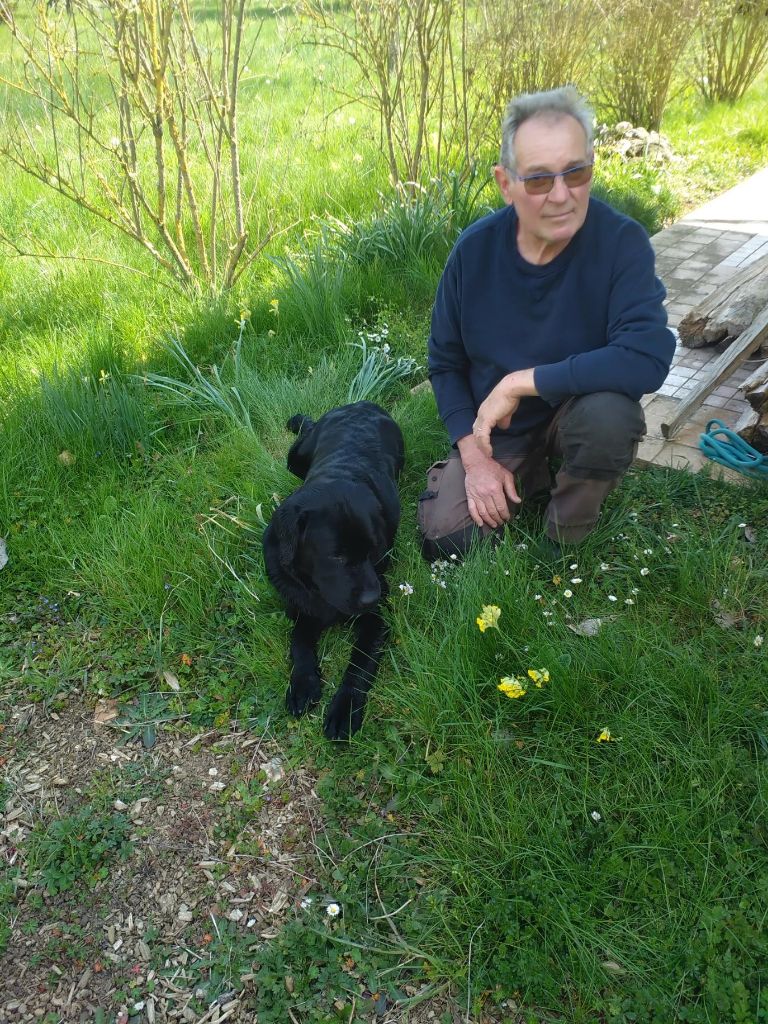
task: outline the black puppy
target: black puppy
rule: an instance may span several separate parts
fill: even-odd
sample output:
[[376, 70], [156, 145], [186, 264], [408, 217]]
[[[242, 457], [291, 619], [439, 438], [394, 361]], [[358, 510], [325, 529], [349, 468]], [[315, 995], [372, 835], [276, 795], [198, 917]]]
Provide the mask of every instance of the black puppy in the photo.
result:
[[290, 647], [292, 670], [286, 697], [287, 709], [297, 717], [320, 699], [322, 681], [318, 668], [316, 648], [320, 634], [333, 624], [355, 617], [355, 642], [348, 667], [328, 709], [323, 728], [328, 739], [345, 740], [361, 727], [367, 697], [378, 667], [387, 629], [379, 607], [388, 591], [384, 574], [401, 515], [397, 479], [404, 462], [403, 436], [394, 420], [380, 407], [367, 401], [332, 409], [316, 422], [302, 415], [293, 416], [287, 427], [299, 435], [288, 453], [287, 468], [306, 482], [278, 506], [263, 537], [267, 575], [285, 602], [287, 615], [294, 621]]

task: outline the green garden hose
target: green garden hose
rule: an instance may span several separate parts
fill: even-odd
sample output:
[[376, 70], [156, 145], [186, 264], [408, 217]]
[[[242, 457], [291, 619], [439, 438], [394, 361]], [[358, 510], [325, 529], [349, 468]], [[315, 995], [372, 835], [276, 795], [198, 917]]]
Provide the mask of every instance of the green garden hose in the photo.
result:
[[768, 481], [768, 456], [760, 453], [721, 421], [713, 418], [707, 423], [705, 431], [700, 435], [699, 447], [706, 457], [722, 465], [753, 478]]

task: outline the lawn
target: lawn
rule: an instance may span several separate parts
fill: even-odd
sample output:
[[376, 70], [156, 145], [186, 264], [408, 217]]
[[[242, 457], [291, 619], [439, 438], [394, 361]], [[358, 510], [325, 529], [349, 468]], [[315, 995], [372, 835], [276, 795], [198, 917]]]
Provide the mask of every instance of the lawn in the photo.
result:
[[[170, 288], [149, 257], [41, 185], [9, 170], [0, 200], [0, 231], [38, 254], [40, 237], [57, 258], [2, 257], [0, 317], [0, 528], [9, 560], [0, 570], [0, 792], [4, 805], [0, 874], [0, 1011], [59, 1020], [73, 979], [85, 1020], [203, 1019], [215, 1003], [224, 1017], [268, 1024], [388, 1021], [755, 1024], [768, 1019], [765, 917], [768, 886], [766, 635], [768, 631], [768, 489], [755, 483], [737, 487], [671, 470], [633, 470], [609, 500], [599, 529], [574, 555], [545, 568], [531, 555], [541, 523], [527, 509], [497, 549], [430, 567], [419, 556], [414, 514], [425, 471], [447, 446], [423, 369], [430, 300], [457, 231], [496, 203], [485, 153], [473, 176], [428, 183], [413, 203], [389, 187], [374, 114], [358, 102], [338, 108], [331, 85], [351, 72], [336, 55], [307, 50], [284, 15], [265, 22], [241, 97], [244, 170], [255, 222], [281, 231], [231, 295], [199, 297]], [[365, 354], [385, 347], [414, 364], [379, 397], [404, 429], [403, 519], [391, 570], [391, 639], [361, 734], [341, 750], [321, 739], [322, 710], [296, 723], [283, 712], [289, 626], [265, 576], [259, 541], [265, 520], [296, 481], [286, 472], [287, 418], [345, 402]], [[689, 93], [674, 100], [663, 128], [679, 158], [667, 168], [603, 166], [597, 186], [638, 200], [655, 227], [768, 162], [766, 73], [739, 104], [706, 109]], [[348, 655], [349, 633], [340, 629], [323, 639], [322, 666], [330, 694]], [[508, 675], [522, 678], [526, 694], [512, 700], [497, 688]], [[487, 604], [501, 609], [496, 627], [480, 632], [476, 620]], [[528, 670], [550, 677], [539, 688]]]

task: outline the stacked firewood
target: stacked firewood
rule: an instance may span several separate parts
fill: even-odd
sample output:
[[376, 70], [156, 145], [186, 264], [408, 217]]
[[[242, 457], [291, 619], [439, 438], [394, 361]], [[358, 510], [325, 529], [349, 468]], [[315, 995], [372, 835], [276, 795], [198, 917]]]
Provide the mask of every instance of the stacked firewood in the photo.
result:
[[768, 304], [768, 255], [764, 255], [738, 272], [684, 316], [679, 325], [679, 333], [682, 346], [696, 348], [732, 341], [749, 327]]
[[758, 451], [764, 454], [768, 454], [768, 359], [751, 374], [741, 387], [751, 408], [744, 413], [734, 427], [736, 432]]
[[[719, 359], [727, 361], [729, 371], [733, 372], [750, 357], [768, 356], [768, 255], [754, 261], [735, 275], [688, 313], [682, 320], [679, 327], [681, 343], [688, 348], [717, 344], [728, 347]], [[761, 363], [741, 387], [750, 407], [739, 419], [733, 429], [748, 443], [762, 453], [768, 453], [768, 361]]]

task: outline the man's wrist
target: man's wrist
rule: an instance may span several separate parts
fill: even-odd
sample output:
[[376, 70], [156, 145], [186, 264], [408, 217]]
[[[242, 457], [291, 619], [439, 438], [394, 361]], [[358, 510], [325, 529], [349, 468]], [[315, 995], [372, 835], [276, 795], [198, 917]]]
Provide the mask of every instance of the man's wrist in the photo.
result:
[[467, 469], [473, 466], [490, 461], [490, 457], [480, 448], [476, 439], [473, 434], [468, 434], [458, 440], [456, 443], [464, 468]]
[[520, 398], [528, 396], [534, 396], [538, 394], [534, 379], [535, 368], [518, 371], [514, 371], [506, 375], [500, 382], [504, 395], [510, 398]]

